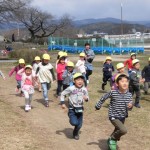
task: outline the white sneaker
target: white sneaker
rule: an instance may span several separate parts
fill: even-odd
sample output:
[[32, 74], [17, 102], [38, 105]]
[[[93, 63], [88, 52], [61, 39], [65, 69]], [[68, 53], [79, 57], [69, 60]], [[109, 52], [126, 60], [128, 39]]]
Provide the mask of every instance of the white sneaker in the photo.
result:
[[89, 84], [89, 80], [87, 80], [87, 84]]
[[30, 104], [29, 106], [29, 110], [31, 110], [32, 109]]
[[25, 111], [28, 112], [30, 109], [29, 105], [26, 105], [25, 107]]

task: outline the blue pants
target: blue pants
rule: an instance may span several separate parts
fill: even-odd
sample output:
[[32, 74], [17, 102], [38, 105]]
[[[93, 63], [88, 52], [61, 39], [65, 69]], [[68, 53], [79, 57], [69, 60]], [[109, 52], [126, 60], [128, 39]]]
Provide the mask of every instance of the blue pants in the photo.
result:
[[21, 80], [17, 80], [17, 88], [20, 89], [21, 87]]
[[75, 134], [78, 134], [79, 131], [82, 126], [83, 120], [83, 113], [75, 113], [75, 110], [73, 109], [69, 109], [68, 115], [70, 120], [69, 120], [71, 125], [74, 126], [75, 126], [74, 131]]
[[41, 83], [43, 91], [43, 96], [45, 101], [46, 101], [50, 100], [48, 98], [48, 91], [50, 88], [50, 83], [44, 82], [46, 83]]

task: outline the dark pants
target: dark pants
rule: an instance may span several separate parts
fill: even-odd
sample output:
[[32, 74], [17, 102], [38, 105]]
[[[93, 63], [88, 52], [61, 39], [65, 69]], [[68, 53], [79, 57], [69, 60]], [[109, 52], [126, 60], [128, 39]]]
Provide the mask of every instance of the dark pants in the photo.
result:
[[105, 86], [109, 80], [110, 83], [110, 86], [112, 86], [112, 83], [111, 76], [103, 76], [103, 86]]
[[69, 109], [68, 115], [70, 120], [69, 120], [71, 125], [76, 127], [74, 129], [74, 134], [77, 135], [78, 134], [81, 127], [82, 127], [83, 119], [83, 113], [75, 113], [75, 110], [73, 109]]
[[67, 85], [63, 84], [63, 90], [67, 89], [69, 86], [70, 85]]
[[58, 80], [57, 83], [57, 93], [55, 93], [59, 96], [60, 96], [62, 87], [63, 85], [63, 81], [62, 80]]
[[92, 70], [86, 70], [86, 80], [89, 80], [89, 76], [92, 75]]
[[111, 120], [111, 122], [114, 126], [115, 128], [112, 134], [111, 133], [111, 138], [118, 141], [120, 140], [121, 136], [125, 135], [127, 132], [127, 130], [125, 126], [124, 125], [125, 119], [121, 120], [117, 119], [113, 120]]
[[137, 86], [131, 85], [129, 87], [129, 92], [132, 93], [133, 96], [135, 92], [136, 97], [135, 100], [135, 106], [137, 103], [138, 105], [141, 98], [140, 87], [141, 86]]

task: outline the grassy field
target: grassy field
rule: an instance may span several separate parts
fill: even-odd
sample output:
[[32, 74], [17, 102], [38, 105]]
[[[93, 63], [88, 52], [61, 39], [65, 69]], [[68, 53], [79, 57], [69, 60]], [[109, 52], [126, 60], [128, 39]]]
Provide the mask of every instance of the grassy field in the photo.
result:
[[[53, 84], [49, 95], [53, 101], [49, 109], [47, 110], [42, 106], [38, 97], [42, 97], [41, 93], [36, 92], [33, 101], [33, 106], [35, 107], [32, 111], [27, 114], [23, 111], [24, 99], [16, 96], [14, 90], [16, 84], [14, 78], [10, 79], [6, 75], [7, 79], [5, 82], [1, 78], [0, 93], [0, 119], [1, 123], [0, 128], [0, 139], [1, 149], [8, 150], [25, 150], [23, 149], [32, 150], [50, 150], [48, 149], [57, 150], [57, 149], [64, 150], [74, 150], [78, 149], [83, 150], [97, 150], [99, 149], [103, 150], [107, 150], [107, 145], [106, 143], [107, 139], [113, 130], [113, 126], [111, 124], [108, 119], [108, 110], [109, 100], [105, 102], [103, 106], [100, 111], [95, 111], [94, 107], [96, 103], [103, 94], [110, 90], [109, 84], [107, 86], [106, 91], [101, 91], [100, 87], [102, 82], [102, 66], [105, 56], [96, 56], [94, 63], [93, 61], [94, 69], [93, 74], [90, 79], [90, 83], [88, 87], [90, 98], [90, 102], [85, 104], [85, 110], [84, 125], [81, 131], [81, 139], [77, 142], [71, 140], [71, 133], [70, 129], [71, 127], [68, 122], [67, 114], [60, 109], [59, 102], [53, 95], [55, 92], [56, 87], [56, 83]], [[142, 90], [142, 94], [141, 103], [142, 107], [141, 109], [133, 108], [133, 110], [129, 113], [129, 117], [126, 121], [126, 126], [128, 130], [128, 134], [123, 137], [120, 142], [118, 142], [119, 149], [124, 150], [149, 150], [150, 140], [150, 95], [144, 95]], [[7, 74], [10, 69], [15, 64], [1, 63], [0, 69], [6, 74]], [[122, 56], [112, 56], [114, 66], [119, 62], [126, 60], [129, 56], [120, 55]], [[141, 67], [142, 68], [146, 65], [149, 56], [145, 55], [139, 55], [138, 58], [140, 59]], [[69, 60], [76, 62], [79, 56], [76, 55], [69, 55]], [[52, 58], [51, 62], [54, 66], [56, 57], [56, 53], [50, 53]], [[66, 137], [62, 134], [57, 133], [65, 133]], [[4, 87], [6, 87], [4, 91]]]

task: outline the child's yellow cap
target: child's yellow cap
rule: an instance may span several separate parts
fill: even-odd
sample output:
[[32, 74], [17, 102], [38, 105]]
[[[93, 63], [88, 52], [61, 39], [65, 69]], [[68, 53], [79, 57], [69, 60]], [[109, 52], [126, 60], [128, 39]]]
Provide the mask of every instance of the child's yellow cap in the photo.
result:
[[132, 65], [136, 65], [134, 64], [139, 63], [139, 60], [138, 59], [134, 59], [132, 62]]
[[118, 63], [116, 66], [117, 70], [125, 67], [123, 63]]

